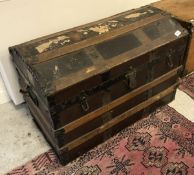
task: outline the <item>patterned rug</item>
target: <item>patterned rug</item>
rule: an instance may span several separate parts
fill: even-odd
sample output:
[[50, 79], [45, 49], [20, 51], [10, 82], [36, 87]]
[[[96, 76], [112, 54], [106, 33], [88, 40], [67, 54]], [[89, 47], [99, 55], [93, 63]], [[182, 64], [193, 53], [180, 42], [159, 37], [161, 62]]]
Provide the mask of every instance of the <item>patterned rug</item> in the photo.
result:
[[179, 89], [183, 91], [189, 95], [190, 97], [194, 99], [194, 73], [191, 74], [181, 80], [181, 86], [180, 84]]
[[9, 173], [9, 175], [30, 175], [34, 174], [39, 175], [110, 175], [160, 175], [158, 174], [167, 175], [194, 175], [194, 124], [178, 113], [172, 108], [165, 106], [148, 117], [125, 129], [104, 143], [93, 149], [69, 164], [63, 167], [60, 164], [52, 150], [36, 158], [25, 165], [16, 169]]

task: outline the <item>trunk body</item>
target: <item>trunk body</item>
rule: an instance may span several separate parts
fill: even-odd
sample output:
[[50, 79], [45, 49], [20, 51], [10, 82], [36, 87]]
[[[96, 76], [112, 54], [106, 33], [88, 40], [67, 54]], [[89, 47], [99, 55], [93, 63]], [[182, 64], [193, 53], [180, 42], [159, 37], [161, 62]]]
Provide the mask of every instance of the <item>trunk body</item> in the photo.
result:
[[185, 62], [185, 56], [190, 34], [181, 25], [159, 10], [152, 7], [147, 6], [139, 9], [126, 12], [92, 23], [47, 36], [9, 48], [18, 74], [22, 92], [33, 117], [40, 128], [59, 156], [63, 163], [66, 163], [93, 147], [112, 136], [125, 127], [151, 112], [158, 107], [167, 103], [173, 100], [179, 77], [182, 73]]

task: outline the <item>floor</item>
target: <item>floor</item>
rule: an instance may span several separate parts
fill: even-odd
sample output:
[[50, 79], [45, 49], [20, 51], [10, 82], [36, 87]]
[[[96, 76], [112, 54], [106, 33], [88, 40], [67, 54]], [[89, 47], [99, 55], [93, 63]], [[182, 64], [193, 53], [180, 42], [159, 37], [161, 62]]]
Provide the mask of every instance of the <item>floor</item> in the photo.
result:
[[12, 103], [13, 102], [7, 102], [9, 103], [1, 104], [0, 107], [0, 114], [1, 118], [0, 127], [0, 175], [1, 175], [20, 165], [21, 165], [38, 155], [50, 149], [50, 148], [40, 132], [37, 128], [31, 117], [26, 109], [24, 104], [21, 105], [16, 108]]
[[1, 116], [0, 125], [0, 175], [4, 174], [16, 167], [25, 163], [36, 156], [49, 150], [50, 146], [48, 145], [40, 131], [37, 128], [33, 120], [25, 106], [25, 104], [16, 107], [10, 100], [0, 74], [0, 118]]
[[4, 83], [2, 79], [1, 74], [0, 75], [0, 104], [3, 104], [10, 101], [10, 99], [7, 93], [6, 88], [5, 89]]

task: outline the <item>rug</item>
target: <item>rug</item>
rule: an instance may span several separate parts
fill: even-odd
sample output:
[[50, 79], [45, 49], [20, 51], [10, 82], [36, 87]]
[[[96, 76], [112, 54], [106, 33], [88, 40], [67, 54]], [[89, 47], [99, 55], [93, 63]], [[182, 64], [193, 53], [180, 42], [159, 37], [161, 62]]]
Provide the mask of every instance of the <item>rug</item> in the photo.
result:
[[186, 93], [187, 94], [192, 98], [194, 99], [194, 73], [191, 74], [187, 76], [181, 80], [181, 85], [180, 83], [179, 89]]
[[146, 118], [139, 121], [133, 125], [123, 130], [109, 140], [88, 152], [74, 161], [63, 167], [60, 164], [52, 150], [36, 158], [25, 165], [14, 170], [7, 175], [30, 175], [34, 174], [39, 175], [110, 175], [160, 175], [158, 174], [167, 175], [194, 175], [194, 124], [188, 120], [172, 108], [168, 106], [164, 106]]

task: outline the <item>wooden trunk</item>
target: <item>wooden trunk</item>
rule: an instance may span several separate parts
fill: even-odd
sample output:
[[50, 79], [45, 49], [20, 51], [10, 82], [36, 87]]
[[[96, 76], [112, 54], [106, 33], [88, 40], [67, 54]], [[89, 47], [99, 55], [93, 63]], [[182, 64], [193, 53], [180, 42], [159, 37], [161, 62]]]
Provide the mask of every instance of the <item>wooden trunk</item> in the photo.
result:
[[193, 71], [194, 71], [194, 33], [194, 1], [192, 0], [163, 0], [152, 4], [152, 6], [153, 6], [164, 11], [169, 13], [176, 19], [186, 28], [189, 30], [191, 37], [190, 44], [188, 52], [188, 57], [186, 62], [185, 73], [190, 73]]
[[174, 99], [179, 76], [181, 75], [185, 61], [185, 56], [189, 38], [188, 32], [177, 22], [168, 15], [153, 7], [147, 6], [136, 10], [129, 11], [95, 22], [47, 36], [15, 46], [9, 48], [14, 63], [19, 76], [19, 80], [24, 98], [35, 120], [40, 128], [59, 156], [63, 163], [66, 163], [115, 134], [122, 129], [143, 116], [148, 114], [159, 106], [166, 104]]

